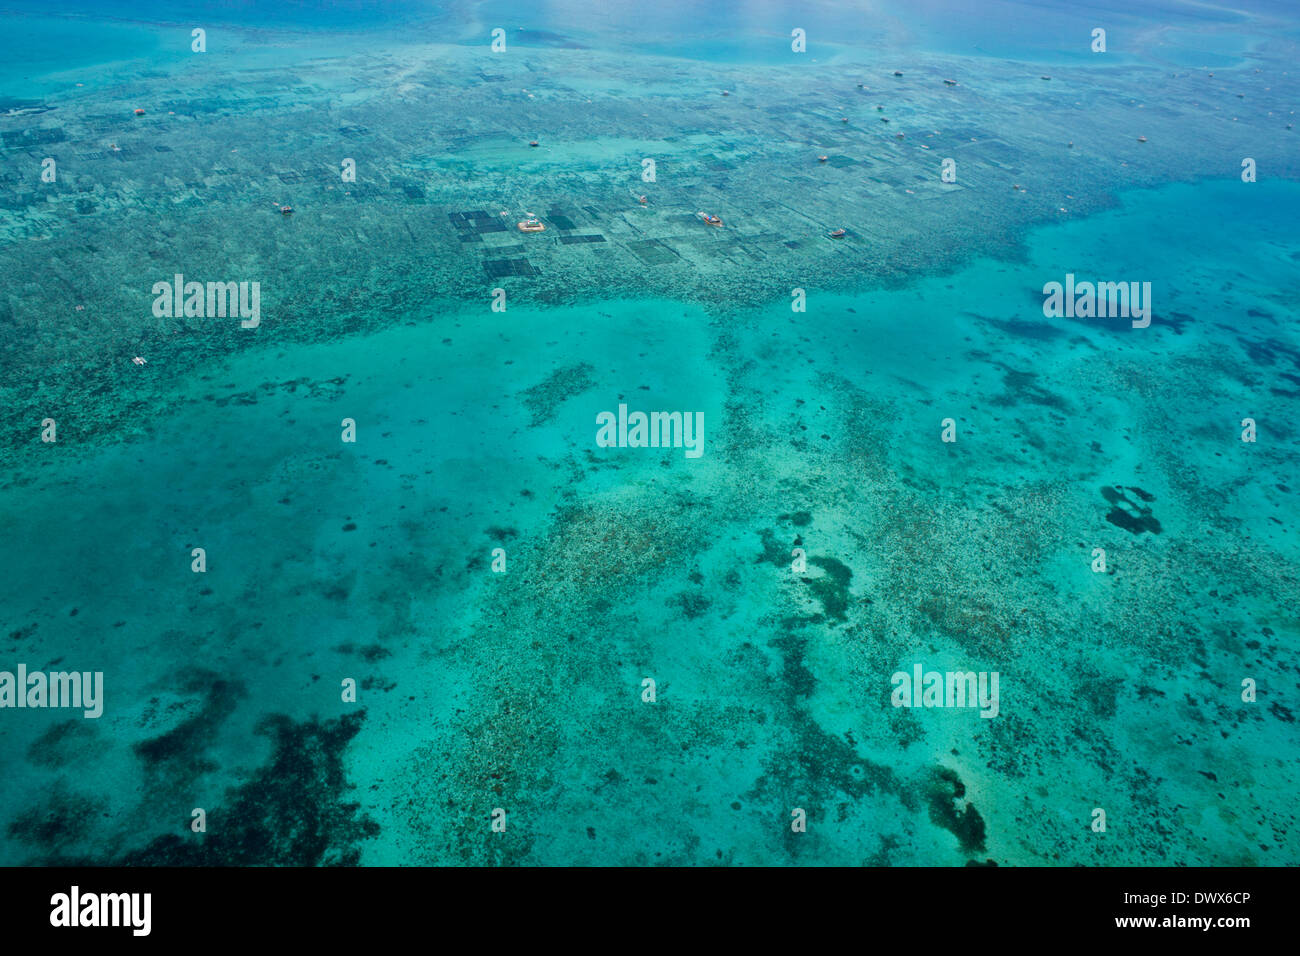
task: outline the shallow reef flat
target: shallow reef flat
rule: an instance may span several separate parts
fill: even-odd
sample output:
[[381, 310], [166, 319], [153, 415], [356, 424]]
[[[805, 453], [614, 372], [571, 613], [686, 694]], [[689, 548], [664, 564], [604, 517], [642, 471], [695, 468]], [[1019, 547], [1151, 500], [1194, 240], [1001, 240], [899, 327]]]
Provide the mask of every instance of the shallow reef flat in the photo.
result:
[[[258, 66], [239, 69], [240, 55], [167, 61], [144, 77], [130, 69], [42, 100], [47, 112], [0, 118], [5, 158], [0, 226], [8, 276], [0, 300], [6, 406], [16, 421], [40, 420], [52, 402], [73, 400], [104, 417], [81, 440], [124, 434], [157, 400], [146, 377], [105, 359], [128, 351], [180, 369], [255, 343], [319, 340], [436, 316], [439, 302], [488, 302], [491, 288], [504, 287], [514, 302], [555, 304], [650, 295], [704, 304], [715, 314], [766, 302], [796, 287], [827, 289], [894, 287], [980, 256], [1021, 259], [1026, 228], [1111, 207], [1118, 189], [1237, 175], [1244, 146], [1270, 176], [1297, 175], [1284, 61], [1260, 54], [1261, 67], [1218, 72], [1069, 64], [1042, 81], [1032, 64], [920, 54], [895, 78], [893, 56], [753, 67], [550, 47], [493, 54], [486, 47], [416, 44], [313, 57], [309, 40], [274, 34], [244, 39]], [[260, 280], [265, 324], [254, 336], [228, 325], [154, 317], [152, 285], [179, 272], [199, 281]], [[531, 211], [550, 224], [543, 234], [523, 235], [513, 225]], [[726, 228], [701, 229], [696, 210], [717, 212]], [[38, 181], [45, 156], [58, 162], [57, 183]], [[24, 429], [5, 428], [5, 449], [30, 440]], [[939, 178], [944, 157], [957, 162], [956, 183]], [[357, 182], [341, 181], [343, 159], [357, 161]], [[280, 42], [290, 67], [265, 65]], [[640, 179], [645, 157], [656, 162], [656, 183]]]
[[[4, 438], [0, 549], [0, 655], [33, 667], [103, 670], [108, 695], [102, 718], [6, 709], [0, 738], [0, 862], [157, 865], [1294, 865], [1300, 861], [1293, 702], [1300, 628], [1299, 337], [1295, 327], [1300, 187], [1288, 114], [1296, 96], [1281, 38], [1226, 70], [1059, 62], [1051, 66], [920, 51], [907, 60], [840, 49], [824, 62], [721, 62], [603, 49], [584, 35], [538, 30], [505, 56], [477, 47], [247, 29], [221, 57], [105, 67], [92, 83], [22, 100], [0, 117]], [[1042, 284], [1067, 274], [1153, 282], [1150, 323], [1044, 316]], [[190, 280], [260, 280], [263, 321], [154, 317], [152, 284], [181, 272]], [[924, 667], [1001, 673], [1000, 713], [891, 706], [891, 674]], [[599, 447], [596, 416], [620, 406], [702, 413], [705, 450]], [[33, 172], [54, 154], [60, 179], [42, 191]], [[1270, 172], [1253, 185], [1238, 179], [1243, 154]], [[526, 236], [513, 225], [531, 211], [548, 229]], [[45, 416], [59, 419], [59, 442], [39, 442]], [[1240, 441], [1242, 418], [1259, 420], [1259, 442]], [[941, 158], [957, 159], [957, 183], [939, 180]], [[206, 808], [208, 832], [190, 832], [192, 808]], [[192, 548], [207, 550], [207, 572], [191, 573]], [[342, 420], [357, 422], [357, 443], [339, 442]], [[1241, 701], [1242, 678], [1258, 682], [1258, 702]]]

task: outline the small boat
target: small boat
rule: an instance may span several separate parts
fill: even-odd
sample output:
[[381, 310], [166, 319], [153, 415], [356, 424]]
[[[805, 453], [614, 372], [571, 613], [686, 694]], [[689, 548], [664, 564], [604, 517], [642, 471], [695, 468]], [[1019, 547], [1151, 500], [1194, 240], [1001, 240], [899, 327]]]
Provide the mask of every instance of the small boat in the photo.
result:
[[904, 74], [900, 71], [894, 71], [893, 75], [896, 77], [900, 77]]
[[289, 215], [293, 213], [293, 208], [287, 205], [279, 206], [279, 210], [282, 215]]
[[642, 195], [638, 197], [639, 203], [643, 205], [648, 204], [648, 199], [646, 195]]
[[531, 217], [518, 223], [517, 226], [520, 231], [527, 232], [537, 232], [544, 231], [545, 227], [543, 223], [535, 217]]
[[134, 115], [138, 116], [145, 115], [145, 110], [141, 108], [134, 109]]
[[1147, 142], [1147, 138], [1144, 136], [1139, 136], [1138, 138], [1138, 142], [1142, 142], [1143, 143]]
[[529, 146], [532, 147], [539, 147], [539, 141], [535, 140], [529, 142]]
[[147, 360], [140, 356], [135, 356], [132, 360], [135, 365], [142, 366], [147, 364]]
[[944, 79], [943, 83], [948, 86], [953, 87], [957, 85], [956, 81], [949, 79]]
[[829, 237], [833, 239], [842, 239], [846, 234], [846, 230], [842, 228], [838, 228], [829, 233]]
[[828, 156], [822, 155], [818, 157], [818, 161], [824, 163], [828, 161]]
[[724, 224], [719, 217], [700, 211], [696, 214], [703, 222], [711, 226], [720, 227]]

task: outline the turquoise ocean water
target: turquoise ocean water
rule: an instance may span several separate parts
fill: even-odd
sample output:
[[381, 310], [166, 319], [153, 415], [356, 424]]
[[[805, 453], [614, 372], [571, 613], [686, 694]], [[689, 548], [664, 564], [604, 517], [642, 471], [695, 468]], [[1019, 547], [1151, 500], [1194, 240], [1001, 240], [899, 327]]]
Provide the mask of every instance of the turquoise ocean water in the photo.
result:
[[[1296, 22], [1286, 9], [1113, 5], [1083, 19], [1057, 5], [817, 4], [658, 5], [502, 4], [447, 5], [88, 7], [6, 16], [3, 245], [4, 479], [0, 486], [0, 669], [103, 672], [104, 714], [0, 707], [0, 861], [199, 864], [1294, 865], [1300, 858], [1295, 811], [1300, 397], [1300, 181], [1292, 119]], [[154, 315], [152, 284], [174, 276], [262, 281], [262, 324]], [[1150, 282], [1151, 323], [1044, 315], [1044, 283], [1078, 279]], [[999, 711], [893, 706], [891, 676], [924, 669], [999, 673]], [[619, 407], [703, 414], [703, 449], [600, 447], [596, 416]], [[1097, 16], [1110, 25], [1114, 57], [1099, 65], [1087, 42]], [[813, 66], [789, 52], [791, 27], [806, 29]], [[190, 27], [207, 24], [210, 60], [189, 51]], [[539, 236], [513, 229], [531, 211], [549, 225]], [[507, 53], [486, 49], [495, 25], [507, 30]], [[695, 221], [697, 208], [721, 212], [722, 230]], [[641, 179], [641, 157], [659, 157], [657, 181]], [[958, 182], [942, 183], [939, 160], [952, 155]], [[1241, 181], [1242, 158], [1257, 160], [1258, 182]], [[51, 153], [60, 179], [39, 181]]]

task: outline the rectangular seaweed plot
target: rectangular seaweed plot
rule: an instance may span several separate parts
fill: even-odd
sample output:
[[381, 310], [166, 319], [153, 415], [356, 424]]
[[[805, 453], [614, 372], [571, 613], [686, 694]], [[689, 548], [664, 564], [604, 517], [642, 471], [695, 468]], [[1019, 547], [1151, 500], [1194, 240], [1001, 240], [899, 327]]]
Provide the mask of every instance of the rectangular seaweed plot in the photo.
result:
[[655, 239], [630, 241], [625, 244], [630, 251], [645, 264], [650, 266], [667, 264], [677, 261], [680, 257], [672, 248]]
[[582, 235], [565, 235], [558, 238], [563, 245], [585, 243], [606, 242], [605, 236], [598, 234], [584, 234]]
[[471, 232], [479, 234], [501, 232], [506, 231], [506, 227], [498, 218], [482, 210], [449, 213], [448, 218], [455, 229], [464, 232]]
[[37, 127], [21, 130], [0, 132], [0, 138], [5, 148], [16, 148], [51, 144], [65, 141], [67, 137], [62, 128], [42, 128]]
[[498, 278], [510, 276], [531, 276], [541, 274], [525, 259], [499, 259], [495, 260], [486, 260], [481, 264], [489, 278]]

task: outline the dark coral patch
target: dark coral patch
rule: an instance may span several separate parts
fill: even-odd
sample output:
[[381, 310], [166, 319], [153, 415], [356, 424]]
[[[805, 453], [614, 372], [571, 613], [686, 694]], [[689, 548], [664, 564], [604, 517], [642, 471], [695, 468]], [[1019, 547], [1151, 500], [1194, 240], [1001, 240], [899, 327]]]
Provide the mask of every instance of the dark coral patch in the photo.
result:
[[[806, 697], [812, 693], [816, 685], [816, 680], [813, 674], [808, 668], [805, 661], [807, 638], [792, 629], [773, 640], [773, 645], [779, 651], [782, 661], [782, 669], [780, 684], [787, 702], [792, 705], [798, 698]], [[793, 625], [795, 621], [788, 621], [787, 625]]]
[[51, 794], [45, 801], [18, 814], [8, 826], [7, 832], [10, 837], [41, 848], [45, 852], [58, 852], [70, 844], [85, 838], [91, 821], [95, 820], [103, 810], [102, 804], [90, 796], [69, 793], [60, 789]]
[[981, 816], [972, 804], [964, 800], [965, 788], [956, 772], [948, 768], [940, 767], [933, 772], [927, 791], [930, 819], [937, 825], [952, 832], [957, 838], [964, 852], [970, 853], [985, 850], [985, 826]]
[[[1112, 507], [1106, 518], [1109, 522], [1136, 535], [1148, 531], [1154, 534], [1160, 534], [1162, 530], [1161, 524], [1152, 514], [1152, 509], [1144, 504], [1129, 498], [1125, 493], [1124, 486], [1104, 486], [1100, 492]], [[1128, 488], [1143, 502], [1153, 501], [1155, 497], [1137, 488]]]
[[1066, 335], [1066, 331], [1050, 323], [1025, 321], [1014, 319], [1003, 320], [966, 313], [992, 326], [1010, 337], [1024, 340], [1051, 341]]
[[225, 805], [208, 813], [207, 833], [164, 836], [139, 849], [110, 860], [71, 860], [60, 858], [45, 861], [62, 865], [165, 866], [284, 866], [357, 865], [360, 860], [360, 841], [378, 835], [380, 825], [359, 811], [360, 804], [343, 800], [350, 788], [345, 778], [342, 760], [343, 751], [362, 726], [364, 710], [323, 722], [315, 718], [297, 724], [284, 715], [271, 715], [260, 722], [256, 731], [273, 739], [273, 757], [245, 784], [227, 791]]
[[34, 633], [38, 626], [34, 623], [21, 628], [16, 629], [10, 632], [8, 636], [10, 640], [16, 642], [24, 639], [30, 636]]
[[1004, 407], [1022, 403], [1038, 404], [1064, 411], [1071, 407], [1064, 397], [1043, 387], [1039, 382], [1039, 373], [1014, 370], [999, 363], [1004, 372], [1005, 393], [991, 399], [992, 404]]
[[592, 375], [596, 368], [588, 363], [580, 363], [575, 365], [557, 369], [540, 383], [518, 393], [531, 414], [530, 428], [549, 422], [555, 415], [560, 404], [574, 396], [588, 390], [598, 384]]
[[762, 543], [762, 554], [756, 559], [756, 563], [769, 563], [779, 566], [788, 566], [790, 560], [791, 548], [780, 543], [771, 529], [760, 529], [759, 533]]
[[822, 604], [827, 617], [833, 620], [845, 620], [850, 597], [849, 584], [852, 577], [852, 570], [836, 559], [825, 557], [811, 557], [809, 562], [826, 572], [820, 578], [803, 578], [814, 594]]
[[669, 604], [679, 607], [684, 617], [692, 620], [705, 614], [711, 605], [711, 600], [701, 593], [688, 591], [679, 594], [669, 600]]
[[[196, 756], [207, 748], [215, 730], [234, 710], [240, 698], [248, 693], [241, 682], [224, 679], [209, 671], [196, 670], [185, 676], [181, 688], [188, 693], [202, 692], [205, 698], [201, 711], [161, 735], [138, 742], [131, 748], [153, 770], [168, 773], [172, 764], [189, 764], [195, 762]], [[212, 769], [205, 763], [204, 769]]]
[[64, 767], [76, 760], [91, 757], [97, 753], [95, 723], [81, 718], [75, 718], [51, 725], [42, 735], [31, 744], [27, 752], [27, 760], [34, 765], [56, 768]]

